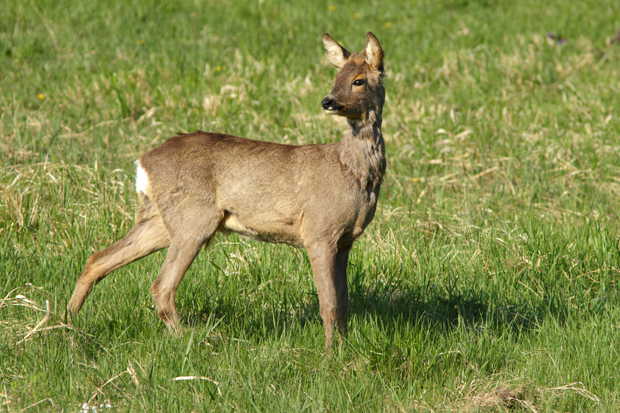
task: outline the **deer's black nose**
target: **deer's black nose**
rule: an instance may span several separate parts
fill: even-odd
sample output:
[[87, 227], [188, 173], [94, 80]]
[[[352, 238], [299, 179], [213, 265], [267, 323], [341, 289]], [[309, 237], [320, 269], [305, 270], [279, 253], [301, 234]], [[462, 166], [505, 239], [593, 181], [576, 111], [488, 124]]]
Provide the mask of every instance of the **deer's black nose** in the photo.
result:
[[322, 106], [324, 110], [328, 110], [333, 104], [333, 99], [331, 99], [328, 97], [327, 97], [322, 100]]

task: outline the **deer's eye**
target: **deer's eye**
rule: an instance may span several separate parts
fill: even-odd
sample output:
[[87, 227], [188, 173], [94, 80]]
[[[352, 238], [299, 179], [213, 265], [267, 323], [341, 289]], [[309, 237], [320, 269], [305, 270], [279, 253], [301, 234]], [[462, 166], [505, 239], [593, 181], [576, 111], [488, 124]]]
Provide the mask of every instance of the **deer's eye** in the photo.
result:
[[357, 86], [361, 86], [364, 85], [365, 82], [364, 79], [358, 79], [353, 82], [353, 85]]

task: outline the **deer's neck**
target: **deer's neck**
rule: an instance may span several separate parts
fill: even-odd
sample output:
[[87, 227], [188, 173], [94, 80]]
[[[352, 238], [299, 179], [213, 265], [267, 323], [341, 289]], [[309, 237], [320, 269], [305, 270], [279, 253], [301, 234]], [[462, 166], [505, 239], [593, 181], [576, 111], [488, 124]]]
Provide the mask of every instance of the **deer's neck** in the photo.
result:
[[381, 113], [372, 110], [367, 113], [366, 119], [348, 120], [349, 130], [343, 140], [342, 150], [340, 155], [341, 161], [347, 169], [359, 183], [362, 188], [373, 192], [379, 189], [386, 166], [385, 147], [381, 129], [382, 120]]

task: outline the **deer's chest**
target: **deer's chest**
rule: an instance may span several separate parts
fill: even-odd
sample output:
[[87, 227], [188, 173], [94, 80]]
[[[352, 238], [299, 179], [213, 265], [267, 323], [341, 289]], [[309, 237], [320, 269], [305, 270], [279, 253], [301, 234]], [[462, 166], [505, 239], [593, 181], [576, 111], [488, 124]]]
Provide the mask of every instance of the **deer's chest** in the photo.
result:
[[378, 194], [378, 187], [376, 190], [365, 193], [363, 197], [359, 201], [356, 215], [352, 221], [348, 231], [343, 234], [340, 244], [344, 245], [352, 242], [359, 238], [363, 233], [365, 229], [373, 219], [376, 209]]

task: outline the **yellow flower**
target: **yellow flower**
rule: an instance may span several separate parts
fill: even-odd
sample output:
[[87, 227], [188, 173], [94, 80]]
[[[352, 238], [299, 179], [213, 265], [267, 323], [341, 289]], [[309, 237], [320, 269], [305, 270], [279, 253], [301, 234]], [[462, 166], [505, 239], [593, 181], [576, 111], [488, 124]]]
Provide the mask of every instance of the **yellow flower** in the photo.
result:
[[222, 67], [221, 66], [217, 66], [216, 69], [216, 71], [221, 71]]
[[43, 98], [44, 100], [44, 95], [43, 94], [39, 94], [38, 97], [38, 98], [42, 100]]
[[137, 39], [137, 44], [143, 44], [145, 43], [145, 39], [139, 39], [138, 41]]
[[386, 22], [385, 25], [385, 27], [389, 29], [391, 27], [391, 23], [390, 22]]
[[329, 11], [333, 12], [335, 10], [335, 6], [331, 5], [333, 6], [329, 6], [328, 9]]
[[353, 15], [354, 19], [359, 19], [361, 17], [359, 13], [357, 13]]

